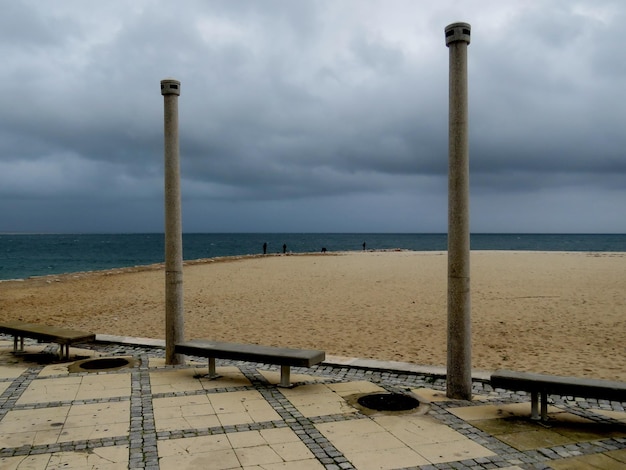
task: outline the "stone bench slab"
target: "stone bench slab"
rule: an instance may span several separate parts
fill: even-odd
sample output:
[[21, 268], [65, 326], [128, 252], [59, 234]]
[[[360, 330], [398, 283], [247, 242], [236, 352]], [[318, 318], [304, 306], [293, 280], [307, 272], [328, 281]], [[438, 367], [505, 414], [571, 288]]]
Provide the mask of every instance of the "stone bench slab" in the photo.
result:
[[[69, 345], [81, 342], [91, 342], [95, 341], [95, 334], [78, 330], [64, 328], [40, 324], [36, 324], [17, 321], [0, 322], [0, 333], [6, 333], [14, 336], [14, 352], [23, 351], [23, 340], [25, 337], [47, 342], [52, 342], [60, 345], [60, 356], [69, 359]], [[20, 346], [18, 349], [18, 338], [20, 341]], [[63, 352], [65, 347], [65, 355]]]
[[614, 381], [586, 378], [555, 376], [524, 372], [520, 372], [505, 370], [497, 370], [491, 376], [491, 384], [493, 388], [500, 388], [510, 390], [519, 390], [531, 393], [532, 407], [532, 419], [539, 419], [538, 408], [539, 395], [541, 395], [541, 420], [547, 420], [547, 395], [573, 396], [575, 397], [605, 399], [611, 401], [626, 402], [626, 383]]
[[325, 351], [298, 349], [247, 344], [223, 342], [207, 340], [191, 340], [175, 344], [175, 353], [204, 357], [209, 358], [209, 377], [216, 377], [214, 358], [249, 361], [270, 364], [281, 365], [281, 379], [280, 386], [290, 387], [289, 372], [291, 366], [308, 367], [321, 363], [325, 358]]

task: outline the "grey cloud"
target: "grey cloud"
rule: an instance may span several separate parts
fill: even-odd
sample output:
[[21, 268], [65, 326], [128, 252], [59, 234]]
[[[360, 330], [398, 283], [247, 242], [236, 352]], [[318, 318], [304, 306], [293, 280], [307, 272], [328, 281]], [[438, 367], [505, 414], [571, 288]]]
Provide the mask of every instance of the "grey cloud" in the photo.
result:
[[[384, 2], [265, 2], [189, 1], [173, 13], [164, 2], [124, 1], [95, 5], [95, 13], [75, 2], [59, 1], [55, 7], [14, 1], [1, 20], [17, 31], [0, 46], [6, 58], [0, 80], [14, 84], [13, 92], [0, 95], [0, 166], [6, 176], [1, 192], [7, 202], [0, 230], [19, 230], [27, 211], [38, 227], [54, 226], [54, 211], [72, 227], [80, 225], [68, 213], [89, 213], [89, 231], [108, 225], [124, 230], [160, 229], [162, 198], [162, 103], [158, 80], [172, 76], [183, 82], [179, 104], [184, 206], [189, 230], [211, 230], [217, 217], [231, 230], [289, 230], [404, 231], [445, 231], [447, 155], [447, 52], [442, 31], [446, 23], [464, 19], [473, 25], [469, 54], [471, 183], [476, 210], [473, 230], [520, 231], [509, 206], [536, 231], [551, 230], [560, 223], [569, 230], [588, 224], [563, 216], [578, 192], [598, 207], [623, 213], [613, 201], [626, 197], [626, 139], [622, 130], [626, 108], [618, 93], [626, 73], [619, 42], [626, 6], [614, 1], [534, 1], [488, 2], [472, 7], [449, 2], [432, 6], [400, 1], [392, 11]], [[589, 209], [589, 218], [599, 230], [626, 230], [622, 225]], [[289, 216], [287, 221], [271, 215], [278, 210]]]
[[70, 37], [79, 33], [76, 23], [66, 18], [61, 18], [50, 15], [46, 11], [19, 1], [12, 1], [2, 3], [2, 14], [0, 18], [0, 50], [10, 55], [4, 59], [20, 60], [18, 54], [25, 53], [32, 54], [47, 48], [67, 45]]

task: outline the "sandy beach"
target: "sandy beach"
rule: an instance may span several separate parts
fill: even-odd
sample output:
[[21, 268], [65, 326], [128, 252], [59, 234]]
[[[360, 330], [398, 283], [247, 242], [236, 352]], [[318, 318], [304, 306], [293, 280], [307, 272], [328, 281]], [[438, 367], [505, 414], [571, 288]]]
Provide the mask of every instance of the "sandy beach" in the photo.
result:
[[[291, 347], [323, 349], [330, 355], [379, 359], [443, 366], [446, 362], [447, 284], [447, 257], [445, 252], [364, 252], [297, 255], [276, 255], [187, 262], [184, 269], [185, 338], [200, 338]], [[472, 364], [474, 369], [491, 370], [499, 368], [626, 381], [626, 253], [590, 253], [473, 251], [471, 257], [472, 323]], [[68, 327], [106, 334], [164, 339], [164, 274], [162, 266], [152, 266], [0, 282], [0, 321], [15, 319]]]

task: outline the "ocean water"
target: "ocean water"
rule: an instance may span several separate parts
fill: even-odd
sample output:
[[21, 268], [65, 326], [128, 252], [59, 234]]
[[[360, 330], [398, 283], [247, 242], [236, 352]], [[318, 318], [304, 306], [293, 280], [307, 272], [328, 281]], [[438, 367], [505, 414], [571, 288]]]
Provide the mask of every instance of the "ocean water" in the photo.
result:
[[[17, 279], [54, 274], [98, 270], [164, 262], [164, 234], [156, 234], [0, 234], [0, 280]], [[367, 249], [402, 249], [418, 251], [442, 251], [447, 249], [447, 234], [394, 234], [278, 233], [221, 233], [217, 234], [183, 234], [183, 251], [185, 260], [194, 259], [255, 254], [262, 253], [263, 242], [268, 244], [268, 253], [282, 253], [284, 243], [287, 247], [287, 251], [297, 253], [318, 252], [324, 247], [329, 251], [349, 251], [362, 250], [364, 241]], [[471, 239], [471, 250], [589, 251], [598, 252], [626, 252], [626, 234], [472, 234]]]

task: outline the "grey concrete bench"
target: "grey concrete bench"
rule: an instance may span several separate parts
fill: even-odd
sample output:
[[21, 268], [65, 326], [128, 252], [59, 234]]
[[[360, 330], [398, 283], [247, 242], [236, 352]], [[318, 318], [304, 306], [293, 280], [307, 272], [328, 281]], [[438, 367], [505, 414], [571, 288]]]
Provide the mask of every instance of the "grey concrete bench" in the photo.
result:
[[95, 341], [95, 334], [87, 332], [39, 324], [34, 324], [18, 321], [0, 322], [0, 333], [12, 334], [14, 338], [14, 353], [20, 352], [24, 352], [24, 337], [40, 340], [40, 341], [56, 343], [60, 345], [59, 354], [60, 359], [69, 359], [69, 346], [74, 343], [89, 342]]
[[[553, 395], [603, 399], [619, 402], [626, 402], [626, 383], [615, 381], [581, 378], [544, 375], [540, 374], [502, 370], [498, 370], [491, 375], [491, 384], [493, 388], [500, 388], [510, 390], [519, 390], [531, 393], [531, 418], [536, 420], [540, 419], [543, 421], [547, 420], [547, 395]], [[541, 396], [541, 415], [539, 415], [539, 396]]]
[[249, 344], [243, 344], [203, 340], [191, 340], [175, 344], [175, 352], [177, 353], [208, 358], [208, 378], [215, 378], [220, 376], [216, 374], [215, 363], [216, 358], [239, 360], [280, 365], [281, 369], [280, 387], [291, 387], [290, 378], [290, 366], [310, 367], [320, 363], [325, 359], [325, 351], [273, 347]]

